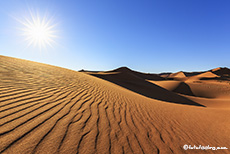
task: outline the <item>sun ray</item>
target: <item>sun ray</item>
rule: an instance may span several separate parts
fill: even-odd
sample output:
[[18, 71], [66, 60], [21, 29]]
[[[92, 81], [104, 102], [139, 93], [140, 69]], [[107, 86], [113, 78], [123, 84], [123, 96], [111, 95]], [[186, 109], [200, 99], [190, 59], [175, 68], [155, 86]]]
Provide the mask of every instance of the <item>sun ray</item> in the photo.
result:
[[21, 30], [22, 34], [25, 38], [25, 40], [28, 44], [27, 43], [27, 47], [29, 47], [32, 45], [35, 47], [39, 47], [40, 49], [45, 48], [47, 48], [47, 46], [53, 47], [53, 44], [57, 44], [55, 40], [58, 36], [57, 37], [57, 32], [55, 29], [57, 25], [53, 22], [53, 18], [48, 18], [47, 15], [41, 16], [38, 12], [36, 13], [32, 13], [32, 11], [29, 11], [29, 17], [24, 17], [23, 20], [21, 20], [17, 19], [17, 20], [23, 27], [19, 29]]

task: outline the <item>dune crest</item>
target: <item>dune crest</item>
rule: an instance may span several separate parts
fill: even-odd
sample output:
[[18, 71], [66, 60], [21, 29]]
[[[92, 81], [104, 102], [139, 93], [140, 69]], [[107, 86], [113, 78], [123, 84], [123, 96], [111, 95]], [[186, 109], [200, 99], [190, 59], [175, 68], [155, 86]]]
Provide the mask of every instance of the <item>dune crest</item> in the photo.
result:
[[168, 76], [170, 78], [182, 78], [186, 77], [185, 73], [181, 71], [182, 72], [173, 73]]

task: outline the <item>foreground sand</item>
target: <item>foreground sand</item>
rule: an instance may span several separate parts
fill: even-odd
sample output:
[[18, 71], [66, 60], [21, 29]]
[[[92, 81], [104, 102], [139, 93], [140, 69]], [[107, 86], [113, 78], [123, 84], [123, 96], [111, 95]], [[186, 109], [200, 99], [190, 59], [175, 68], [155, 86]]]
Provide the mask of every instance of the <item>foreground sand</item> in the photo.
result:
[[[1, 56], [0, 57], [0, 153], [63, 153], [67, 154], [78, 153], [86, 154], [89, 153], [95, 154], [112, 153], [116, 154], [125, 153], [144, 153], [148, 154], [157, 153], [167, 154], [174, 153], [229, 153], [229, 150], [206, 151], [196, 150], [183, 150], [183, 144], [211, 146], [220, 146], [229, 148], [230, 138], [230, 111], [228, 105], [228, 93], [223, 96], [219, 94], [215, 97], [215, 105], [209, 107], [208, 98], [195, 96], [201, 93], [196, 91], [197, 86], [191, 84], [199, 84], [188, 80], [188, 84], [197, 92], [194, 96], [173, 92], [172, 87], [181, 82], [175, 81], [175, 83], [159, 86], [162, 81], [153, 81], [153, 78], [147, 78], [152, 81], [151, 83], [143, 80], [139, 81], [135, 76], [128, 81], [138, 84], [131, 88], [129, 83], [122, 85], [121, 80], [110, 82], [90, 75], [86, 73], [73, 71], [53, 66]], [[150, 93], [145, 89], [138, 91], [137, 86], [152, 88]], [[227, 102], [222, 103], [222, 108], [218, 108], [218, 100], [224, 100]], [[227, 82], [223, 82], [224, 86], [228, 88]], [[158, 91], [166, 94], [158, 95]], [[106, 72], [112, 74], [116, 74], [116, 72]], [[123, 80], [128, 75], [123, 75]], [[159, 85], [152, 83], [152, 82], [158, 82]]]

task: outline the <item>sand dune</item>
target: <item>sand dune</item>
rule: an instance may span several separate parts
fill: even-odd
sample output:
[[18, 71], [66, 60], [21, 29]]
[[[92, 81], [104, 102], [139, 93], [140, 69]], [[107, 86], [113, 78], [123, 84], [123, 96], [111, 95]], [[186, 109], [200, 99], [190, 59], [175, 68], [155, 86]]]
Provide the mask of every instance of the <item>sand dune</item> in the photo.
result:
[[168, 76], [170, 78], [183, 78], [187, 76], [183, 73], [185, 72], [176, 72], [178, 73], [173, 73]]
[[209, 71], [196, 75], [190, 77], [186, 80], [188, 81], [191, 80], [189, 81], [193, 80], [191, 81], [201, 80], [216, 79], [220, 78], [221, 77]]
[[120, 67], [120, 68], [110, 71], [105, 72], [108, 73], [114, 72], [121, 73], [126, 73], [132, 75], [133, 75], [142, 79], [153, 80], [165, 80], [165, 79], [157, 74], [143, 73], [135, 71], [132, 70], [126, 67]]
[[216, 82], [208, 82], [203, 81], [203, 82], [199, 83], [201, 82], [187, 82], [191, 90], [195, 96], [209, 98], [230, 98], [230, 87], [229, 82], [218, 83], [218, 81]]
[[201, 79], [202, 78], [214, 78], [219, 77], [219, 76], [211, 72], [208, 71], [206, 72], [195, 76]]
[[90, 72], [88, 73], [92, 75], [98, 77], [116, 84], [130, 90], [142, 95], [158, 100], [181, 104], [194, 105], [201, 106], [203, 106], [186, 98], [182, 96], [178, 95], [159, 86], [153, 83], [147, 81], [150, 79], [161, 80], [159, 79], [165, 80], [155, 75], [147, 76], [149, 75], [144, 76], [144, 75], [141, 76], [136, 72], [126, 68], [120, 68], [115, 70], [111, 71], [96, 73], [92, 73]]
[[[166, 89], [147, 80], [154, 80], [153, 76], [138, 75], [129, 71], [128, 75], [124, 72], [105, 72], [97, 73], [103, 76], [109, 76], [111, 81], [98, 78], [87, 73], [74, 71], [58, 67], [4, 56], [0, 56], [0, 147], [0, 153], [20, 154], [37, 153], [57, 153], [70, 154], [74, 153], [85, 154], [95, 154], [112, 153], [116, 154], [125, 153], [144, 153], [148, 154], [157, 153], [167, 154], [174, 153], [198, 153], [196, 150], [183, 150], [183, 144], [211, 146], [224, 146], [229, 148], [230, 138], [230, 118], [229, 120], [230, 113], [228, 108], [222, 109], [215, 107], [204, 107], [208, 102], [203, 102], [203, 106], [199, 106], [193, 96], [181, 95]], [[158, 90], [171, 96], [173, 101], [169, 99], [163, 100], [161, 96], [156, 98], [147, 96], [130, 88], [124, 87], [124, 80], [127, 80], [127, 85], [136, 84], [132, 87], [140, 86], [153, 89], [152, 93], [156, 93]], [[199, 150], [200, 153], [229, 153], [229, 150], [205, 151]], [[227, 81], [223, 81], [223, 86], [227, 86]], [[212, 81], [201, 81], [204, 82], [214, 82]]]
[[[209, 104], [203, 102], [210, 102], [211, 107], [215, 106], [224, 108], [229, 106], [227, 102], [230, 102], [230, 80], [220, 80], [223, 78], [209, 71], [206, 72], [202, 73], [198, 75], [196, 75], [188, 77], [181, 78], [181, 80], [180, 81], [174, 80], [156, 81], [150, 80], [149, 81], [162, 87], [168, 90], [179, 94], [184, 94], [180, 96], [183, 96], [197, 103], [207, 106], [209, 106]], [[194, 96], [199, 98], [187, 97], [188, 96]], [[214, 98], [212, 99], [203, 99], [201, 98]], [[218, 106], [219, 101], [222, 105]], [[213, 102], [215, 102], [215, 105], [213, 105]], [[226, 106], [223, 105], [225, 104]]]
[[160, 81], [148, 80], [148, 81], [157, 85], [161, 87], [170, 91], [172, 91], [176, 89], [179, 85], [179, 84], [183, 82], [179, 81], [173, 81], [175, 80], [172, 81], [168, 80], [164, 81]]
[[212, 69], [211, 71], [216, 74], [220, 76], [230, 76], [230, 69], [226, 68], [227, 67], [223, 68], [219, 67], [219, 68]]
[[193, 92], [192, 92], [190, 87], [185, 82], [179, 81], [151, 81], [151, 82], [156, 84], [168, 90], [176, 93], [183, 94], [191, 96], [194, 96]]

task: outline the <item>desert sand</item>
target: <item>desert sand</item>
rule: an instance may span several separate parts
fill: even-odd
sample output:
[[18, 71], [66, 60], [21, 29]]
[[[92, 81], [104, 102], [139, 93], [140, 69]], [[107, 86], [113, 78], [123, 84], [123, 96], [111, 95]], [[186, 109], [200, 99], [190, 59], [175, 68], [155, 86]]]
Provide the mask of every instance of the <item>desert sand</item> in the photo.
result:
[[69, 154], [75, 153], [84, 154], [120, 154], [125, 153], [148, 154], [161, 153], [159, 154], [182, 153], [229, 153], [230, 150], [184, 150], [182, 145], [196, 145], [225, 147], [230, 148], [230, 74], [228, 68], [219, 68], [197, 73], [190, 73], [180, 72], [161, 75], [157, 74], [148, 74], [134, 71], [124, 67], [110, 71], [98, 72], [83, 71], [79, 72], [45, 64], [23, 60], [15, 58], [0, 56], [0, 153], [19, 154], [39, 153], [50, 154], [58, 153]]

